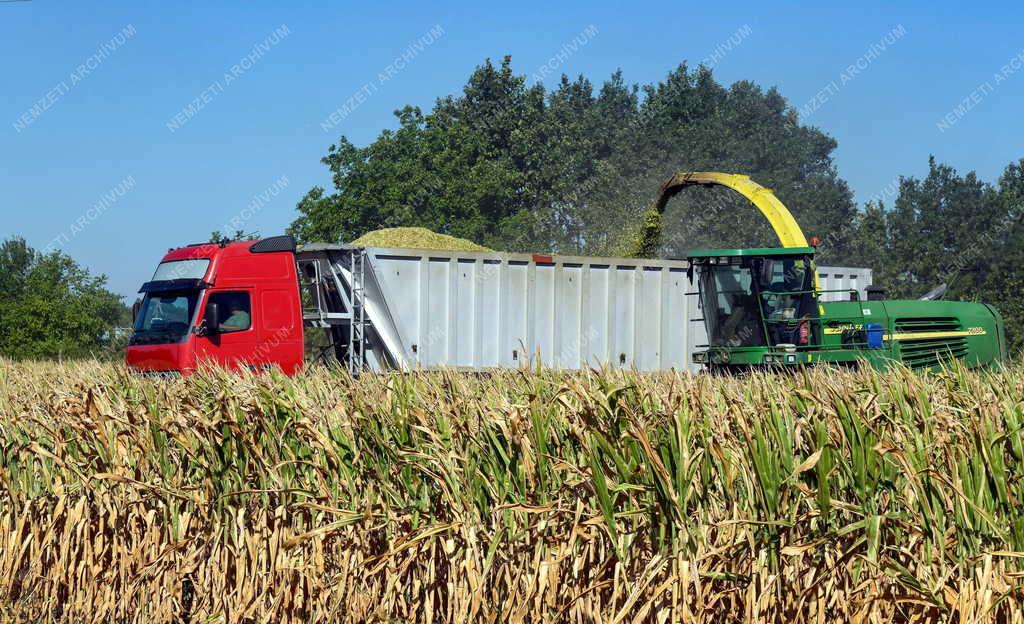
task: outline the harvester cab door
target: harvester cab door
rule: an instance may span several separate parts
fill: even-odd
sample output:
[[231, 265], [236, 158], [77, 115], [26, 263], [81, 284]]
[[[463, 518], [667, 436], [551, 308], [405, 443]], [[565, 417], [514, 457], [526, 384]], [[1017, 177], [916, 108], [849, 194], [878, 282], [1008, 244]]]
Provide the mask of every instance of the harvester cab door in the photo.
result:
[[790, 257], [764, 257], [754, 259], [752, 263], [769, 345], [793, 345], [797, 347], [812, 347], [819, 343], [817, 327], [818, 321], [818, 305], [814, 279], [814, 268], [810, 256]]

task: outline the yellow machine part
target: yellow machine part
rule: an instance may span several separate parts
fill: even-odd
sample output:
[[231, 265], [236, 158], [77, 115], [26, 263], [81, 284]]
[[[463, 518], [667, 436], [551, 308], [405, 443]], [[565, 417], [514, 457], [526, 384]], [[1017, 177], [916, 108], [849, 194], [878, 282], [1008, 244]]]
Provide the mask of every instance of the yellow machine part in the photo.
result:
[[799, 225], [784, 204], [776, 197], [771, 189], [764, 187], [750, 179], [748, 175], [713, 172], [681, 172], [674, 175], [662, 185], [660, 194], [655, 206], [659, 214], [663, 214], [668, 201], [685, 187], [698, 185], [705, 186], [721, 186], [729, 188], [741, 194], [763, 213], [776, 233], [783, 247], [805, 247], [810, 246]]
[[[749, 200], [766, 217], [779, 239], [782, 247], [806, 247], [810, 246], [801, 228], [786, 206], [776, 197], [771, 189], [762, 186], [746, 175], [715, 172], [681, 172], [674, 175], [662, 185], [660, 194], [654, 207], [659, 215], [663, 215], [668, 201], [687, 186], [721, 186], [729, 188], [739, 193]], [[816, 290], [820, 288], [820, 283], [815, 269], [813, 275]], [[819, 313], [824, 313], [819, 305]]]

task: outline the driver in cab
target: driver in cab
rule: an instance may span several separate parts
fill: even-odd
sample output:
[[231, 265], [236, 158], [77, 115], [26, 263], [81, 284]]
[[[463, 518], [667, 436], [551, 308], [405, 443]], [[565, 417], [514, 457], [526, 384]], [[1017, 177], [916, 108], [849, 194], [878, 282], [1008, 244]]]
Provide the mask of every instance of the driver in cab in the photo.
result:
[[781, 274], [770, 270], [774, 263], [766, 262], [764, 280], [767, 284], [762, 287], [763, 307], [774, 343], [790, 343], [796, 340], [795, 332], [798, 328], [794, 321], [806, 315], [806, 291], [807, 267], [805, 261], [788, 259], [782, 262]]
[[241, 331], [249, 328], [251, 321], [250, 315], [240, 300], [234, 298], [229, 305], [230, 315], [225, 320], [220, 323], [219, 328], [221, 332], [230, 332]]

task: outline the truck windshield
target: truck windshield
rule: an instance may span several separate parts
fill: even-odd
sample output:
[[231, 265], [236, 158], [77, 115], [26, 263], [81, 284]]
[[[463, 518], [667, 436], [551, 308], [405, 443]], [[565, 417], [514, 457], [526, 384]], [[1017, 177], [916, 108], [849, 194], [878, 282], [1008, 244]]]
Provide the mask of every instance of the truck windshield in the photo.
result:
[[136, 345], [180, 342], [187, 333], [192, 321], [198, 297], [198, 291], [155, 293], [147, 294], [141, 305], [129, 344]]
[[753, 281], [750, 267], [741, 265], [708, 265], [700, 274], [700, 292], [703, 310], [710, 346], [744, 347], [751, 346], [765, 346], [765, 341], [758, 300], [753, 290]]

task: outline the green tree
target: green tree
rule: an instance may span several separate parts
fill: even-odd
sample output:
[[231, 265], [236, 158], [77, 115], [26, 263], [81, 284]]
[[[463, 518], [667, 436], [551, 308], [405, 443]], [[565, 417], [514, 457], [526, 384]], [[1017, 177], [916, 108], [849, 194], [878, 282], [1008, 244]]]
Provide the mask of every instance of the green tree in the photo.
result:
[[43, 255], [30, 247], [20, 237], [4, 240], [0, 249], [0, 355], [15, 358], [79, 357], [110, 354], [123, 336], [118, 335], [117, 327], [126, 325], [130, 319], [121, 297], [105, 289], [106, 276], [92, 276], [66, 255], [58, 251]]
[[890, 263], [886, 261], [890, 250], [890, 241], [888, 215], [882, 202], [875, 203], [869, 201], [861, 211], [855, 217], [852, 228], [853, 234], [849, 243], [849, 254], [844, 262], [851, 266], [873, 267], [875, 283], [886, 281], [891, 276], [887, 269]]
[[929, 173], [923, 180], [908, 178], [902, 180], [894, 208], [887, 216], [889, 241], [887, 254], [877, 271], [891, 295], [901, 297], [917, 297], [941, 283], [948, 283], [952, 297], [964, 296], [970, 293], [970, 284], [987, 274], [995, 228], [1002, 222], [996, 189], [978, 178], [973, 171], [961, 176], [951, 166], [936, 163], [933, 157], [929, 159]]
[[[513, 72], [507, 56], [499, 68], [487, 61], [471, 74], [461, 94], [440, 97], [429, 114], [411, 106], [397, 111], [398, 129], [384, 130], [372, 144], [357, 148], [344, 135], [322, 160], [332, 172], [334, 191], [314, 187], [298, 204], [299, 216], [290, 229], [301, 240], [350, 241], [369, 229], [410, 224], [471, 239], [496, 249], [594, 253], [612, 253], [653, 199], [661, 182], [679, 169], [741, 171], [774, 188], [808, 230], [831, 242], [825, 257], [849, 244], [844, 235], [825, 238], [829, 232], [846, 233], [856, 212], [848, 187], [837, 176], [830, 157], [836, 142], [816, 129], [801, 125], [795, 112], [780, 94], [743, 81], [728, 88], [719, 85], [706, 67], [691, 71], [683, 64], [658, 85], [628, 86], [617, 71], [596, 92], [588, 79], [564, 77], [551, 93]], [[716, 243], [735, 245], [763, 244], [774, 238], [768, 226], [750, 215], [752, 208], [730, 196], [703, 194], [698, 190], [670, 206], [663, 253], [677, 255], [689, 248]]]
[[[848, 243], [845, 233], [856, 213], [850, 190], [838, 176], [830, 156], [837, 142], [815, 128], [801, 125], [795, 112], [776, 89], [765, 90], [745, 80], [726, 88], [715, 82], [710, 71], [702, 67], [691, 73], [682, 65], [664, 83], [645, 87], [637, 136], [640, 142], [629, 157], [641, 168], [626, 183], [625, 193], [643, 200], [634, 210], [646, 206], [662, 180], [679, 170], [706, 170], [744, 173], [771, 189], [788, 206], [807, 235], [816, 235], [828, 244], [820, 250], [822, 263], [846, 254]], [[689, 190], [672, 200], [665, 213], [665, 253], [676, 257], [695, 247], [773, 246], [779, 243], [766, 221], [745, 200], [728, 189]]]
[[983, 274], [975, 274], [961, 282], [964, 290], [977, 300], [994, 305], [1001, 313], [1007, 328], [1007, 338], [1011, 350], [1016, 353], [1024, 349], [1024, 299], [1020, 298], [1024, 290], [1024, 159], [1008, 166], [1000, 178], [997, 200], [998, 219], [994, 220], [979, 242], [979, 249], [985, 261], [977, 263], [985, 269]]

